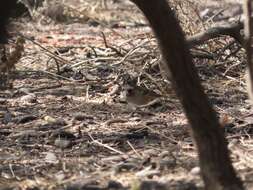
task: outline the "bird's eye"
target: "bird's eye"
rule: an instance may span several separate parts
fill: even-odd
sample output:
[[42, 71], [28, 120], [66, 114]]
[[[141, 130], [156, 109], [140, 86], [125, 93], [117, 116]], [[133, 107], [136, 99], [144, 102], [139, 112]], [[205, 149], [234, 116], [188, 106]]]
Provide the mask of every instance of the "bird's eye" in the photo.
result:
[[129, 88], [128, 90], [127, 88], [127, 93], [130, 94], [131, 94], [135, 91], [131, 88]]

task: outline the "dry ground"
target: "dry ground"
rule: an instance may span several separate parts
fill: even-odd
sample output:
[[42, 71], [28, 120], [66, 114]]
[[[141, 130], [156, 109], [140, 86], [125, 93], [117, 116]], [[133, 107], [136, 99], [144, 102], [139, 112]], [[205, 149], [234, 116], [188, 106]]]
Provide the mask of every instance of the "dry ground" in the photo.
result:
[[[139, 11], [131, 4], [124, 2], [113, 4], [109, 1], [106, 8], [95, 1], [70, 0], [63, 6], [69, 8], [50, 20], [40, 14], [35, 13], [33, 22], [26, 18], [16, 21], [15, 25], [27, 38], [23, 55], [14, 74], [13, 89], [0, 91], [0, 163], [0, 187], [8, 189], [149, 189], [163, 189], [165, 184], [171, 189], [194, 189], [202, 187], [196, 154], [189, 132], [189, 127], [180, 105], [173, 92], [161, 75], [158, 68], [160, 58], [156, 43], [148, 26]], [[244, 51], [231, 38], [221, 37], [193, 49], [196, 55], [195, 62], [210, 99], [218, 113], [225, 130], [235, 167], [248, 189], [253, 188], [252, 120], [252, 111], [246, 94], [244, 77], [245, 65]], [[227, 2], [219, 6], [216, 1], [210, 3], [196, 3], [178, 0], [173, 3], [178, 13], [185, 31], [189, 35], [203, 30], [221, 20], [237, 19], [237, 15], [228, 15], [239, 6]], [[126, 74], [137, 78], [141, 84], [160, 93], [163, 97], [158, 104], [148, 106], [136, 110], [121, 100], [120, 95]], [[205, 58], [199, 56], [201, 54], [205, 53]]]

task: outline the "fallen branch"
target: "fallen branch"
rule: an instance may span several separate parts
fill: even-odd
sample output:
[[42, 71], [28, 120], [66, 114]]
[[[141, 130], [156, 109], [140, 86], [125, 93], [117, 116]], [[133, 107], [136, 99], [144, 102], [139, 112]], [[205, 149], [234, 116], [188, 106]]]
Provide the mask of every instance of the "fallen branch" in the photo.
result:
[[244, 38], [240, 31], [243, 29], [243, 22], [236, 22], [238, 23], [229, 24], [222, 26], [218, 26], [212, 27], [204, 31], [192, 36], [187, 38], [187, 42], [189, 47], [193, 47], [194, 46], [203, 44], [206, 41], [223, 36], [229, 36], [233, 37], [236, 41], [240, 43], [241, 45], [244, 44]]

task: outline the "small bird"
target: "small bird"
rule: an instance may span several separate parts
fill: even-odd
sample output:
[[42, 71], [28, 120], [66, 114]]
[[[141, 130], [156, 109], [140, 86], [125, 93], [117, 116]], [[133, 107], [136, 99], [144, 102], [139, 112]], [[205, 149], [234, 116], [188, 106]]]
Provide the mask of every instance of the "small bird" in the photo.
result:
[[127, 102], [129, 104], [138, 107], [146, 107], [154, 104], [158, 102], [161, 96], [155, 92], [144, 87], [135, 85], [126, 85], [122, 94], [122, 95]]

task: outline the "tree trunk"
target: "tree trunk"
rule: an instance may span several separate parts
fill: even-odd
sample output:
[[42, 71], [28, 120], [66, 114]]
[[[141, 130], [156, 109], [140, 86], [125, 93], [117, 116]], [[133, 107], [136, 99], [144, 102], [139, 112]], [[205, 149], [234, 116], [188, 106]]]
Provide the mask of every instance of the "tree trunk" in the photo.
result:
[[204, 181], [207, 190], [231, 190], [244, 189], [241, 181], [237, 176], [232, 164], [223, 131], [218, 121], [217, 117], [208, 100], [200, 83], [200, 80], [193, 64], [192, 59], [185, 41], [184, 35], [174, 14], [172, 9], [167, 4], [166, 0], [132, 0], [141, 10], [148, 20], [158, 40], [159, 44], [164, 60], [165, 65], [173, 80], [177, 94], [184, 108], [185, 113], [192, 128], [193, 136], [196, 142], [199, 158], [202, 177]]

